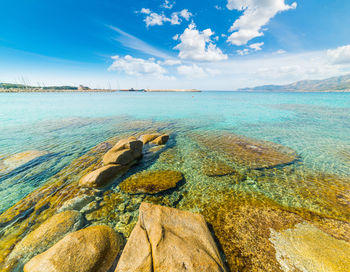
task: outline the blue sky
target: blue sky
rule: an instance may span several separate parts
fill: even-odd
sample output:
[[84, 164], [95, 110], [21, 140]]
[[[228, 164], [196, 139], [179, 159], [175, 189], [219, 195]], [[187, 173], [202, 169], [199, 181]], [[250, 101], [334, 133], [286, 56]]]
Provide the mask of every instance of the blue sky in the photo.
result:
[[68, 84], [73, 85], [84, 84], [91, 87], [106, 88], [189, 88], [231, 90], [241, 87], [272, 83], [281, 84], [303, 79], [316, 79], [350, 73], [350, 1], [344, 0], [205, 0], [198, 1], [170, 0], [135, 1], [103, 0], [96, 1], [88, 0], [50, 0], [0, 0], [0, 82], [24, 82], [34, 85]]

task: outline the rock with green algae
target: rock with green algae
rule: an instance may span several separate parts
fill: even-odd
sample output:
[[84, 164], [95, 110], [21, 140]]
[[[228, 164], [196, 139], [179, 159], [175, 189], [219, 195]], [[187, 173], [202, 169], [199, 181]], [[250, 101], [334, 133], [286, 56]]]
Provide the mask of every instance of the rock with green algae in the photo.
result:
[[212, 133], [200, 134], [196, 133], [190, 134], [190, 137], [196, 141], [202, 146], [211, 151], [215, 151], [224, 154], [228, 160], [239, 166], [256, 169], [269, 168], [290, 164], [297, 160], [298, 157], [295, 151], [287, 147], [274, 143], [252, 139], [234, 134], [225, 132], [221, 133]]
[[236, 170], [231, 166], [226, 163], [219, 160], [215, 160], [207, 158], [203, 161], [202, 166], [202, 170], [204, 174], [210, 177], [217, 177], [235, 174], [236, 172]]
[[292, 228], [278, 232], [272, 229], [271, 230], [271, 236], [270, 240], [273, 244], [276, 250], [276, 258], [284, 271], [307, 271], [322, 272], [326, 271], [331, 272], [341, 272], [350, 271], [350, 243], [333, 237], [310, 224], [305, 223], [301, 223]]
[[115, 272], [120, 272], [141, 271], [145, 272], [158, 271], [188, 271], [192, 272], [199, 271], [224, 272], [226, 269], [221, 259], [220, 254], [202, 215], [147, 203], [142, 203], [139, 210], [139, 219], [129, 238], [118, 263]]
[[62, 238], [67, 234], [75, 231], [79, 229], [83, 226], [83, 218], [81, 214], [77, 211], [69, 210], [71, 211], [65, 211], [57, 214], [48, 219], [37, 228], [26, 236], [23, 240], [17, 244], [9, 256], [7, 262], [7, 266], [12, 268], [17, 267], [17, 269], [21, 269], [25, 263], [29, 260], [34, 256], [41, 253], [46, 250]]
[[65, 272], [69, 271], [80, 272], [105, 272], [110, 269], [122, 246], [122, 239], [111, 227], [101, 225], [103, 226], [92, 226], [67, 235], [48, 250], [32, 258], [24, 267], [24, 272]]
[[119, 186], [121, 190], [127, 193], [134, 194], [138, 194], [142, 193], [149, 194], [156, 194], [163, 191], [173, 188], [175, 188], [178, 183], [183, 179], [182, 173], [177, 171], [169, 170], [158, 170], [154, 171], [144, 171], [133, 175], [123, 181]]

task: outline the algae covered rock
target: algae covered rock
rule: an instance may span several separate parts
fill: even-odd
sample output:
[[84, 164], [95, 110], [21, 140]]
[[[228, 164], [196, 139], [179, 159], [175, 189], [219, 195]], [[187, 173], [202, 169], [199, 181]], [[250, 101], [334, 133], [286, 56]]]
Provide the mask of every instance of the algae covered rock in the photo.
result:
[[43, 223], [36, 229], [27, 235], [22, 241], [17, 244], [8, 259], [8, 263], [12, 264], [20, 261], [22, 265], [34, 256], [41, 253], [46, 250], [55, 243], [64, 237], [66, 234], [77, 230], [83, 226], [83, 218], [81, 214], [77, 211], [69, 210], [57, 214], [51, 217]]
[[115, 272], [120, 272], [141, 271], [145, 272], [158, 271], [189, 271], [193, 272], [198, 271], [226, 271], [218, 250], [205, 221], [203, 215], [195, 214], [175, 209], [146, 203], [142, 203], [139, 210], [139, 218], [124, 249], [117, 266]]
[[142, 154], [142, 149], [143, 145], [142, 141], [138, 141], [135, 137], [129, 137], [131, 138], [121, 140], [113, 147], [103, 156], [103, 162], [105, 165], [112, 164], [118, 164], [125, 165], [129, 164], [134, 161], [141, 158]]
[[297, 160], [298, 157], [295, 151], [287, 147], [275, 143], [247, 138], [247, 137], [237, 135], [230, 133], [210, 133], [208, 134], [192, 134], [192, 138], [209, 150], [224, 154], [226, 158], [236, 165], [248, 168], [258, 169], [265, 168], [270, 168], [290, 164]]
[[210, 177], [214, 177], [230, 175], [236, 173], [235, 169], [231, 166], [221, 161], [209, 159], [205, 159], [203, 163], [202, 169], [204, 174]]
[[153, 133], [151, 134], [145, 134], [141, 136], [140, 135], [140, 140], [142, 141], [144, 145], [152, 141], [158, 137], [162, 135], [159, 133]]
[[116, 164], [110, 164], [112, 165], [107, 165], [100, 168], [94, 171], [89, 173], [81, 178], [79, 182], [80, 187], [81, 186], [88, 187], [102, 187], [106, 185], [114, 178], [116, 178], [116, 176], [124, 174], [129, 168], [130, 167]]
[[119, 185], [122, 191], [133, 194], [144, 193], [151, 194], [155, 194], [175, 187], [183, 178], [182, 174], [180, 172], [171, 170], [159, 170], [155, 171], [145, 171], [135, 174], [130, 177], [126, 179]]
[[159, 145], [163, 145], [166, 144], [169, 139], [169, 135], [165, 134], [163, 135], [162, 135], [154, 139], [151, 143]]
[[115, 259], [121, 248], [121, 239], [117, 233], [111, 228], [107, 226], [102, 225], [98, 226], [92, 226], [67, 235], [57, 243], [49, 249], [41, 254], [31, 259], [24, 267], [24, 272], [65, 272], [69, 271], [80, 272], [106, 272], [112, 266]]

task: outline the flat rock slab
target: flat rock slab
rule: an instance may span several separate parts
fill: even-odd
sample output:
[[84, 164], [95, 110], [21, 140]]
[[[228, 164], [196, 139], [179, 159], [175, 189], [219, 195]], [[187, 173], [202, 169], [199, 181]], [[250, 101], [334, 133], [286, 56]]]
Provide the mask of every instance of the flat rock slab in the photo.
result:
[[122, 191], [132, 194], [137, 194], [141, 193], [154, 194], [176, 187], [176, 185], [184, 178], [180, 172], [171, 170], [158, 170], [156, 171], [146, 171], [135, 174], [130, 177], [126, 179], [119, 185]]
[[192, 138], [205, 147], [212, 151], [216, 151], [222, 153], [230, 160], [237, 165], [249, 168], [257, 169], [262, 168], [271, 168], [276, 166], [289, 164], [298, 159], [298, 157], [295, 151], [287, 147], [275, 143], [264, 141], [256, 140], [230, 133], [220, 133], [216, 134], [196, 134], [192, 135]]
[[220, 271], [226, 271], [225, 267], [220, 257], [219, 252], [205, 221], [202, 215], [156, 205], [146, 203], [142, 203], [139, 210], [139, 219], [123, 251], [115, 272], [158, 272], [162, 271], [175, 272], [179, 272], [184, 271], [188, 272], [209, 271], [213, 272]]

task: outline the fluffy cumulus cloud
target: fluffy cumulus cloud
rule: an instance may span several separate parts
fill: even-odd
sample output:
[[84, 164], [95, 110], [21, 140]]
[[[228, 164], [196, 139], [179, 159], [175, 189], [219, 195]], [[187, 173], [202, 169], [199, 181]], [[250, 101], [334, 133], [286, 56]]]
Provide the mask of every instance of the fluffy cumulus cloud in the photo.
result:
[[260, 43], [249, 44], [251, 45], [247, 46], [255, 51], [259, 51], [262, 50], [262, 46], [264, 45], [264, 42], [260, 42]]
[[272, 18], [278, 13], [288, 10], [296, 8], [297, 4], [295, 2], [290, 5], [286, 4], [284, 0], [228, 0], [227, 5], [228, 10], [236, 10], [244, 12], [233, 24], [229, 30], [229, 31], [234, 33], [229, 36], [227, 41], [232, 44], [239, 46], [247, 44], [251, 39], [265, 35], [263, 33], [262, 27], [268, 24], [271, 18]]
[[217, 61], [224, 60], [228, 58], [226, 54], [225, 54], [212, 42], [211, 37], [214, 33], [209, 29], [202, 31], [197, 30], [196, 25], [192, 22], [186, 30], [180, 35], [173, 38], [181, 41], [174, 49], [180, 50], [179, 57], [182, 59], [201, 61]]
[[165, 75], [166, 71], [160, 64], [156, 62], [154, 58], [147, 59], [135, 58], [129, 55], [123, 56], [125, 57], [113, 56], [112, 59], [114, 60], [112, 64], [109, 68], [110, 71], [119, 71], [123, 72], [128, 75], [133, 76], [141, 76], [162, 77]]
[[192, 17], [192, 13], [190, 12], [186, 9], [184, 9], [180, 11], [171, 13], [170, 17], [168, 18], [164, 13], [160, 13], [152, 12], [150, 9], [146, 8], [142, 8], [141, 11], [140, 11], [136, 13], [141, 13], [146, 15], [144, 22], [145, 22], [147, 27], [152, 26], [156, 26], [156, 25], [160, 26], [167, 22], [168, 22], [173, 25], [177, 25], [182, 23], [183, 19], [187, 21]]
[[327, 55], [332, 63], [337, 64], [350, 64], [350, 45], [345, 45], [347, 46], [341, 46], [335, 49], [331, 49], [327, 51]]

